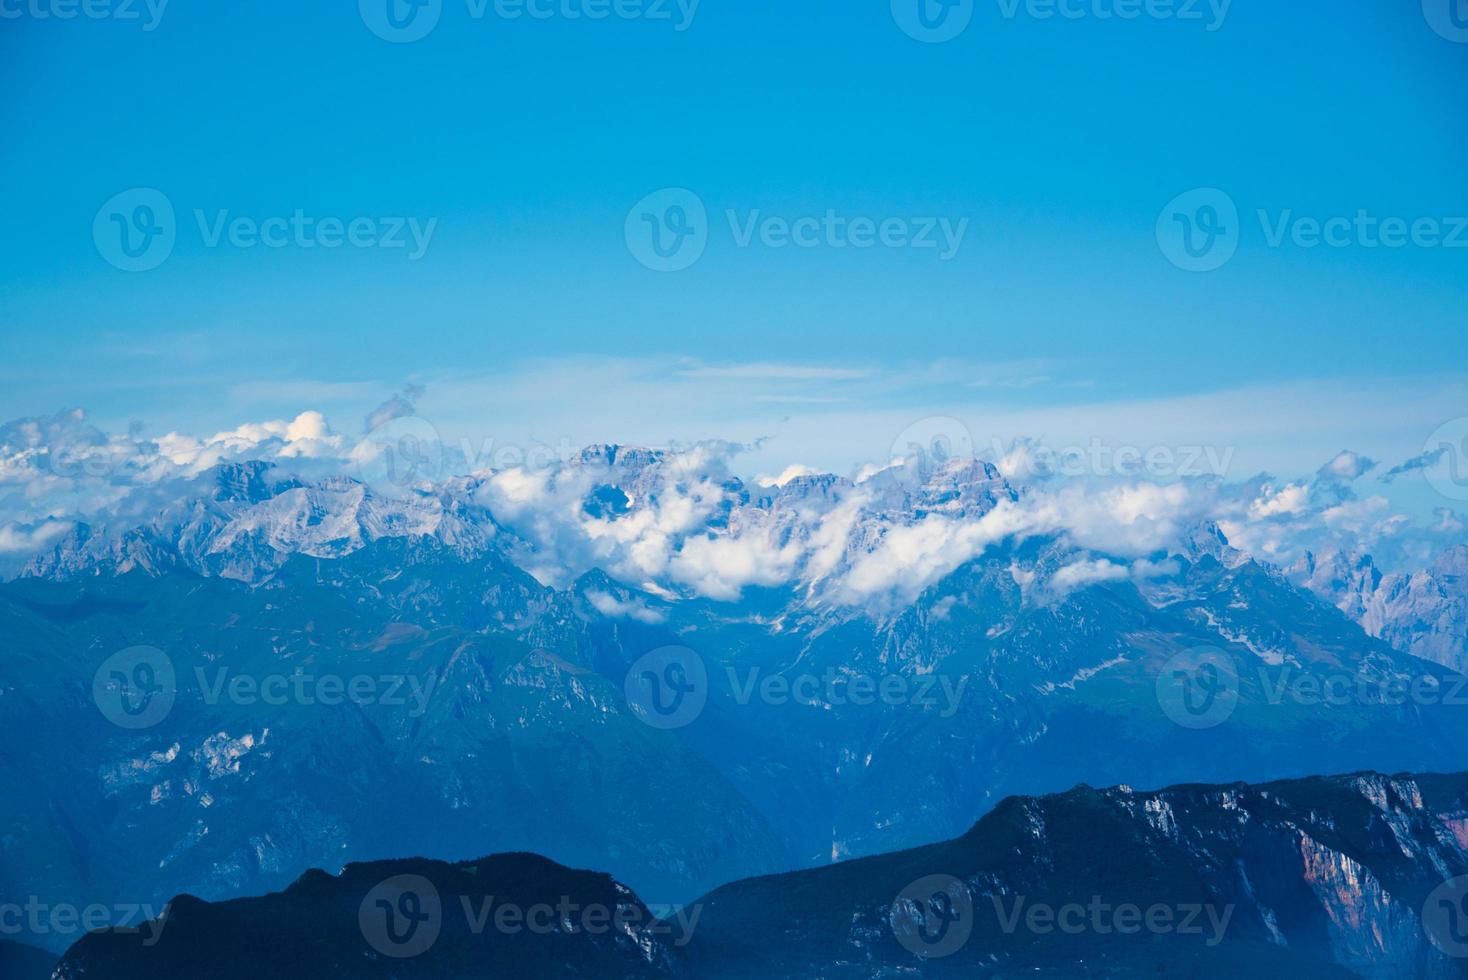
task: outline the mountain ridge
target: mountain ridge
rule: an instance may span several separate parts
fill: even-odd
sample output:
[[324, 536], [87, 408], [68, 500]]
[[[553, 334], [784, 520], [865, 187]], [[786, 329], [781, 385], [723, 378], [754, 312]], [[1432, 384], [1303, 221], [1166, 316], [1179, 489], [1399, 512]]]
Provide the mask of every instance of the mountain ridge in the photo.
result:
[[[510, 854], [454, 863], [407, 859], [351, 864], [336, 876], [311, 870], [279, 894], [209, 905], [186, 897], [175, 902], [159, 929], [93, 934], [78, 941], [57, 966], [58, 980], [92, 975], [98, 967], [117, 977], [246, 976], [285, 956], [319, 976], [459, 976], [488, 969], [516, 977], [529, 967], [562, 975], [649, 977], [832, 976], [1132, 976], [1141, 971], [1201, 977], [1236, 976], [1241, 969], [1315, 977], [1468, 977], [1468, 951], [1437, 912], [1434, 895], [1468, 896], [1468, 773], [1360, 773], [1259, 783], [1181, 784], [1151, 791], [1083, 785], [1043, 797], [1007, 797], [958, 838], [903, 851], [735, 881], [655, 920], [632, 892], [605, 874], [572, 870], [534, 855]], [[371, 900], [384, 890], [436, 910], [427, 944], [378, 931]], [[635, 911], [636, 928], [594, 934], [581, 911], [597, 903]], [[559, 903], [572, 910], [538, 934], [525, 929], [530, 906]], [[508, 917], [475, 920], [471, 909], [488, 896], [517, 909]], [[262, 922], [277, 931], [260, 944]]]

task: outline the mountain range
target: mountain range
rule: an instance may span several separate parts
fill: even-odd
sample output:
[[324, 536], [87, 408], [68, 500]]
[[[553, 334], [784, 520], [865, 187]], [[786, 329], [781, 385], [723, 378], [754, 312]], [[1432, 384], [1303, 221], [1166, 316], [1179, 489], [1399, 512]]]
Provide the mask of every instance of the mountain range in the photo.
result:
[[1461, 921], [1468, 893], [1468, 775], [1358, 774], [1263, 784], [1184, 785], [1147, 793], [1125, 786], [1005, 799], [959, 838], [811, 870], [736, 881], [658, 918], [626, 887], [608, 875], [572, 870], [532, 854], [509, 854], [468, 862], [401, 860], [348, 865], [338, 876], [313, 870], [276, 894], [208, 904], [190, 896], [176, 898], [160, 921], [86, 936], [67, 952], [53, 974], [57, 980], [276, 976], [461, 978], [470, 976], [673, 977], [1234, 977], [1244, 974], [1314, 978], [1444, 978], [1468, 976], [1468, 938]]
[[[927, 459], [854, 478], [802, 473], [752, 485], [672, 453], [594, 446], [557, 470], [454, 477], [427, 486], [336, 475], [313, 480], [264, 460], [222, 464], [166, 494], [146, 516], [74, 526], [0, 588], [0, 626], [9, 646], [0, 671], [0, 781], [0, 880], [6, 892], [61, 903], [156, 908], [180, 893], [211, 901], [283, 889], [305, 872], [409, 854], [446, 862], [485, 852], [537, 852], [565, 865], [604, 868], [655, 905], [684, 904], [728, 881], [889, 852], [959, 835], [1006, 796], [1050, 793], [1079, 782], [1138, 785], [1269, 779], [1367, 768], [1393, 772], [1468, 768], [1468, 696], [1453, 657], [1415, 657], [1402, 633], [1377, 628], [1318, 576], [1267, 564], [1232, 546], [1219, 525], [1167, 512], [1168, 487], [1106, 496], [1104, 514], [1084, 500], [1035, 500], [979, 459]], [[59, 954], [75, 936], [52, 932], [14, 937]], [[1448, 609], [1458, 582], [1447, 557], [1437, 576]]]
[[1468, 663], [1468, 545], [1455, 545], [1440, 552], [1423, 570], [1383, 573], [1369, 554], [1333, 551], [1318, 557], [1311, 552], [1289, 567], [1291, 578], [1332, 603], [1361, 625], [1369, 635], [1381, 638], [1398, 650], [1460, 670]]

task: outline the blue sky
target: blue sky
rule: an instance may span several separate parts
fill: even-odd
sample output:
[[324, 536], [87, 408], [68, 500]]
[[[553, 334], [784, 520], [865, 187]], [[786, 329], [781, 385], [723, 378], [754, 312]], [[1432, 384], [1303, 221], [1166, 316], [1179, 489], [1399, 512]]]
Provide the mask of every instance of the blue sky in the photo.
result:
[[[829, 466], [878, 456], [910, 419], [954, 415], [985, 445], [993, 435], [1236, 444], [1240, 467], [1302, 472], [1347, 446], [1392, 463], [1418, 451], [1437, 425], [1468, 413], [1468, 246], [1365, 247], [1355, 230], [1344, 247], [1299, 245], [1295, 217], [1435, 221], [1442, 238], [1468, 210], [1468, 119], [1461, 110], [1468, 46], [1437, 31], [1419, 4], [1250, 2], [1121, 20], [1112, 0], [1069, 0], [1076, 17], [1042, 17], [1045, 1], [972, 0], [968, 28], [941, 44], [904, 34], [888, 2], [699, 3], [690, 20], [673, 4], [625, 0], [634, 13], [666, 8], [672, 17], [570, 18], [584, 0], [556, 0], [547, 19], [472, 15], [468, 0], [445, 0], [432, 33], [413, 43], [388, 43], [369, 30], [355, 5], [167, 4], [154, 25], [140, 0], [137, 19], [56, 19], [56, 0], [6, 0], [0, 27], [0, 176], [9, 190], [0, 206], [0, 417], [35, 415], [81, 405], [100, 425], [203, 432], [319, 408], [344, 431], [406, 382], [426, 385], [419, 409], [468, 438], [646, 441], [773, 436], [766, 457]], [[966, 224], [956, 255], [926, 248], [739, 245], [737, 228], [755, 218], [825, 216]], [[398, 218], [434, 224], [425, 248], [209, 246], [207, 228], [221, 216], [259, 220], [300, 213], [314, 220], [368, 218], [381, 234]], [[156, 269], [122, 272], [100, 254], [92, 229], [103, 203], [132, 188], [157, 188], [176, 212], [174, 249]], [[682, 272], [648, 270], [625, 237], [629, 208], [662, 188], [687, 188], [708, 211], [706, 251]], [[1159, 215], [1176, 196], [1215, 187], [1238, 209], [1236, 254], [1213, 272], [1183, 271], [1158, 244]], [[1273, 247], [1266, 224], [1290, 229]]]

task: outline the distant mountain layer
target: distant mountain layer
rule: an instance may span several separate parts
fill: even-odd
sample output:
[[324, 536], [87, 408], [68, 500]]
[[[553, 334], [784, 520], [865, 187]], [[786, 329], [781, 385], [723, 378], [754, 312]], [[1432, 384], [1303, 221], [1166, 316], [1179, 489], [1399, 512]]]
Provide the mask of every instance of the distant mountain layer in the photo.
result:
[[1383, 639], [1398, 650], [1461, 670], [1468, 666], [1468, 546], [1460, 545], [1443, 550], [1427, 568], [1413, 572], [1383, 573], [1369, 555], [1334, 552], [1321, 556], [1309, 555], [1290, 569], [1291, 576], [1359, 622], [1369, 635]]
[[1361, 774], [1254, 785], [1186, 785], [1155, 792], [1081, 787], [1055, 796], [1008, 798], [956, 840], [805, 871], [737, 881], [656, 920], [632, 892], [606, 875], [573, 871], [532, 855], [508, 855], [457, 864], [412, 860], [350, 865], [338, 878], [312, 871], [281, 893], [213, 904], [180, 897], [161, 924], [85, 936], [56, 968], [58, 980], [295, 977], [329, 978], [604, 977], [1148, 977], [1448, 978], [1468, 975], [1468, 775]]
[[[605, 868], [653, 902], [686, 902], [724, 881], [899, 849], [960, 834], [1004, 796], [1044, 794], [1072, 785], [1275, 779], [1323, 771], [1468, 769], [1468, 689], [1453, 668], [1407, 655], [1300, 581], [1233, 548], [1215, 524], [1171, 528], [1172, 546], [1129, 558], [1050, 524], [1062, 507], [1026, 508], [994, 467], [974, 459], [889, 468], [858, 481], [810, 474], [763, 487], [709, 478], [660, 453], [602, 447], [549, 474], [500, 474], [393, 492], [340, 477], [306, 483], [259, 462], [217, 466], [137, 524], [77, 529], [0, 590], [0, 787], [0, 894], [35, 895], [52, 904], [156, 907], [178, 892], [213, 900], [280, 889], [312, 867], [335, 868], [393, 853], [447, 860], [489, 851], [538, 852], [572, 866]], [[1111, 500], [1141, 535], [1157, 489]], [[69, 940], [51, 930], [9, 937], [60, 953]]]
[[[468, 557], [437, 537], [381, 538], [338, 558], [285, 555], [266, 581], [254, 584], [180, 569], [90, 575], [70, 582], [28, 578], [0, 585], [0, 703], [0, 786], [0, 887], [73, 904], [157, 905], [183, 891], [211, 900], [281, 888], [307, 870], [408, 852], [446, 860], [483, 850], [534, 851], [572, 865], [606, 868], [654, 902], [685, 902], [723, 881], [902, 848], [960, 833], [1004, 795], [1050, 792], [1080, 782], [1163, 785], [1183, 780], [1257, 780], [1366, 767], [1388, 771], [1468, 768], [1468, 689], [1448, 669], [1398, 653], [1327, 604], [1205, 534], [1148, 580], [1108, 577], [1062, 594], [1037, 597], [1029, 584], [1073, 565], [1072, 549], [1045, 538], [1000, 545], [924, 590], [905, 610], [881, 615], [811, 605], [790, 588], [751, 589], [739, 604], [692, 598], [669, 604], [593, 570], [562, 590], [541, 584], [496, 550]], [[97, 682], [161, 679], [166, 666], [174, 689], [164, 712], [137, 721], [101, 710]], [[638, 701], [649, 685], [692, 678], [687, 712], [663, 722]], [[141, 646], [164, 659], [118, 665]], [[58, 951], [55, 934], [13, 937]], [[671, 647], [678, 662], [647, 662]]]
[[[555, 468], [449, 477], [430, 486], [338, 475], [306, 479], [265, 459], [230, 462], [152, 488], [154, 505], [56, 525], [71, 528], [18, 570], [24, 576], [58, 580], [139, 571], [155, 575], [177, 570], [259, 584], [270, 581], [293, 557], [343, 558], [383, 541], [432, 540], [468, 563], [493, 555], [556, 587], [598, 568], [625, 585], [652, 593], [650, 601], [603, 608], [650, 620], [665, 616], [664, 603], [692, 598], [739, 600], [751, 586], [786, 585], [807, 606], [891, 615], [909, 606], [921, 591], [999, 542], [1049, 535], [1072, 543], [1067, 557], [1024, 584], [1037, 598], [1115, 577], [1154, 578], [1163, 573], [1157, 562], [1187, 537], [1174, 526], [1187, 511], [1161, 487], [1086, 499], [1046, 498], [1005, 479], [993, 464], [976, 459], [915, 457], [853, 480], [828, 474], [794, 475], [775, 483], [748, 484], [714, 466], [701, 472], [696, 456], [614, 446], [594, 446]], [[1290, 579], [1325, 599], [1395, 649], [1460, 670], [1468, 668], [1468, 544], [1445, 546], [1420, 568], [1384, 573], [1364, 551], [1309, 553], [1288, 568]], [[1088, 553], [1078, 542], [1123, 545], [1127, 555]], [[1215, 534], [1217, 529], [1195, 517], [1195, 539]]]
[[0, 938], [0, 980], [47, 980], [57, 959], [55, 954], [23, 944]]

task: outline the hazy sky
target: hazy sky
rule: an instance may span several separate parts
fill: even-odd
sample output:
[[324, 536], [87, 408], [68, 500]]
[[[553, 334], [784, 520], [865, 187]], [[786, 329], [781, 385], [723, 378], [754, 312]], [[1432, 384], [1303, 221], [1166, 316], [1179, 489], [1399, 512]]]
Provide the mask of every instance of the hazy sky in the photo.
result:
[[[99, 425], [201, 433], [318, 408], [343, 432], [406, 383], [425, 385], [418, 409], [456, 439], [662, 442], [671, 439], [772, 437], [752, 465], [838, 465], [881, 456], [912, 421], [955, 416], [980, 446], [1016, 435], [1234, 447], [1236, 476], [1257, 468], [1305, 472], [1347, 447], [1394, 464], [1420, 451], [1441, 424], [1468, 414], [1468, 219], [1467, 36], [1448, 15], [1448, 3], [966, 0], [945, 13], [936, 0], [761, 2], [757, 0], [450, 0], [309, 4], [91, 3], [95, 17], [58, 18], [59, 0], [0, 2], [0, 228], [0, 419], [82, 406]], [[661, 272], [650, 232], [691, 246]]]

